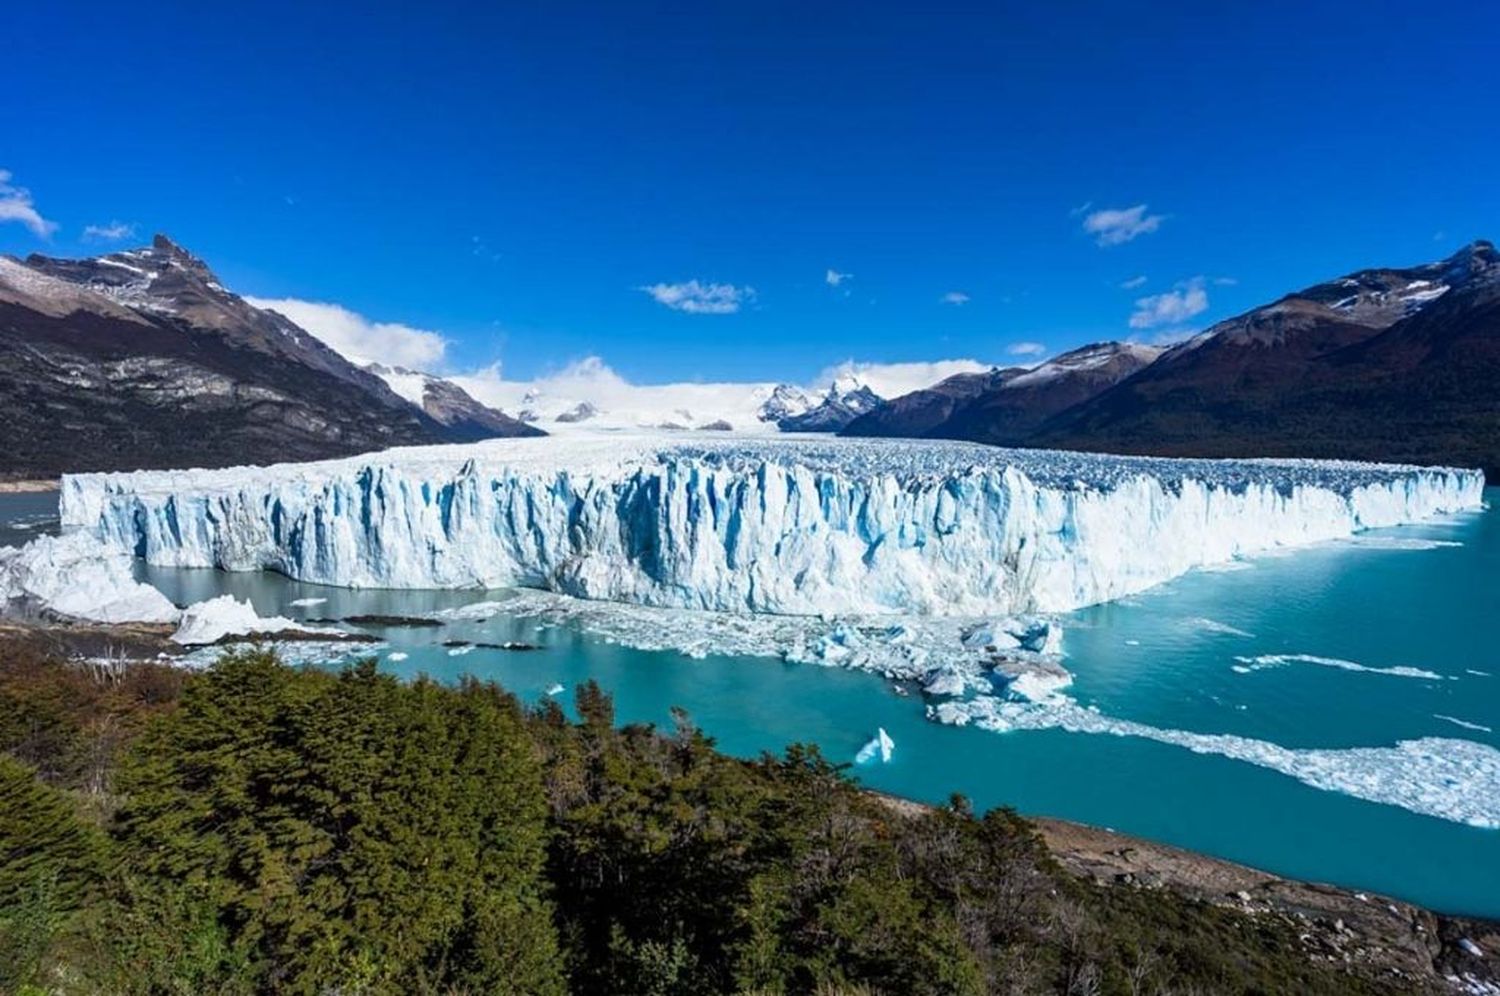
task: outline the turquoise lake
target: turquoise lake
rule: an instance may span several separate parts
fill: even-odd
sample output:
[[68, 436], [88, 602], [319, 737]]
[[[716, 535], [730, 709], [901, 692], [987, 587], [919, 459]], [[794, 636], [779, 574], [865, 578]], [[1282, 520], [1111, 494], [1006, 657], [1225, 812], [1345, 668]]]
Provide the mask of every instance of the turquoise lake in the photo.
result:
[[[1266, 767], [1142, 738], [1047, 730], [998, 733], [931, 723], [920, 695], [900, 696], [880, 677], [828, 667], [783, 664], [767, 658], [692, 657], [616, 646], [569, 627], [539, 628], [532, 620], [500, 618], [433, 629], [381, 629], [383, 666], [403, 675], [490, 677], [533, 702], [551, 686], [595, 679], [614, 695], [621, 720], [668, 723], [670, 707], [681, 706], [725, 751], [750, 756], [798, 741], [817, 743], [832, 759], [848, 760], [881, 726], [897, 743], [893, 761], [854, 770], [866, 785], [927, 802], [962, 793], [982, 809], [998, 805], [1115, 828], [1292, 876], [1402, 897], [1443, 911], [1500, 917], [1500, 833], [1315, 788]], [[1130, 599], [1063, 616], [1065, 664], [1076, 677], [1070, 695], [1107, 715], [1167, 730], [1234, 734], [1293, 748], [1389, 747], [1402, 740], [1436, 737], [1500, 746], [1500, 665], [1496, 638], [1500, 617], [1500, 513], [1490, 510], [1254, 560], [1236, 570], [1197, 572]], [[181, 604], [228, 592], [250, 599], [261, 613], [305, 618], [366, 613], [419, 614], [485, 599], [484, 593], [352, 591], [307, 585], [268, 575], [142, 568], [140, 574]], [[6, 525], [37, 510], [37, 496], [0, 495], [0, 536], [11, 543], [35, 533]], [[1254, 670], [1236, 658], [1300, 654], [1372, 669], [1415, 668], [1440, 677], [1416, 677], [1299, 660]], [[451, 640], [538, 643], [535, 651], [475, 650], [455, 657], [440, 643]], [[292, 608], [291, 600], [325, 598], [322, 604]]]

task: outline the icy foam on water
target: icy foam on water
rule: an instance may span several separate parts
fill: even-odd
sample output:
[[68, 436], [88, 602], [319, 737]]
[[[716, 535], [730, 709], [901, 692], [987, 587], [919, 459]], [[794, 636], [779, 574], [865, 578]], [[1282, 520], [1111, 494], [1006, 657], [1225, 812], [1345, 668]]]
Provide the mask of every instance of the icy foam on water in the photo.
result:
[[947, 702], [928, 707], [930, 718], [952, 725], [970, 725], [996, 732], [1060, 729], [1070, 732], [1141, 738], [1178, 746], [1200, 754], [1214, 754], [1280, 772], [1313, 787], [1477, 827], [1500, 830], [1500, 750], [1469, 740], [1432, 737], [1403, 741], [1389, 747], [1293, 749], [1262, 740], [1228, 734], [1209, 734], [1162, 728], [1111, 717], [1062, 697], [1035, 703], [1020, 703], [983, 695], [966, 702]]
[[1409, 551], [1427, 551], [1446, 548], [1463, 547], [1463, 542], [1379, 535], [1355, 535], [1339, 541], [1344, 544], [1372, 550]]
[[1415, 679], [1439, 681], [1456, 679], [1432, 671], [1408, 666], [1378, 667], [1366, 666], [1356, 662], [1307, 654], [1268, 654], [1256, 656], [1238, 656], [1234, 658], [1241, 664], [1231, 669], [1239, 673], [1249, 673], [1260, 670], [1280, 667], [1295, 663], [1303, 663], [1349, 671]]
[[1492, 727], [1485, 725], [1468, 721], [1448, 715], [1442, 714], [1433, 714], [1433, 718], [1435, 718], [1469, 730], [1488, 733], [1494, 732]]
[[1186, 625], [1196, 629], [1211, 633], [1249, 638], [1253, 638], [1253, 634], [1234, 626], [1207, 617], [1196, 617], [1186, 620]]

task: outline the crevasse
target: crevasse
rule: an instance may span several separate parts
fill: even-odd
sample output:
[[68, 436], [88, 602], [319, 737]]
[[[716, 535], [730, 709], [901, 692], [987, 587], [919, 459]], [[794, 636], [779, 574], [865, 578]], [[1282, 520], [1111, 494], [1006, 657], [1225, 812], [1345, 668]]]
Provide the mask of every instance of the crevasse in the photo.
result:
[[109, 547], [161, 565], [278, 571], [296, 579], [342, 586], [403, 588], [534, 587], [585, 597], [659, 606], [792, 614], [922, 614], [975, 616], [993, 613], [1058, 612], [1131, 594], [1198, 567], [1281, 546], [1301, 545], [1477, 506], [1485, 483], [1478, 471], [1302, 461], [1188, 461], [1007, 450], [972, 445], [892, 440], [727, 440], [710, 442], [612, 435], [595, 439], [524, 439], [396, 450], [321, 463], [221, 470], [69, 475], [62, 484], [63, 524], [89, 531]]

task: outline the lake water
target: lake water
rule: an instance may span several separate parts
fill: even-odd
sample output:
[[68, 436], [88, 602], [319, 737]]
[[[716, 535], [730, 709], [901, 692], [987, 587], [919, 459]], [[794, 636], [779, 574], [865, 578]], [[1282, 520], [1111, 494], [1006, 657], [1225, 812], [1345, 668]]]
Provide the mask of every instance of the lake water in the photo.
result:
[[[388, 643], [376, 651], [394, 673], [452, 679], [466, 673], [494, 679], [533, 702], [551, 686], [595, 679], [614, 695], [621, 720], [668, 723], [670, 707], [680, 706], [728, 752], [749, 756], [797, 741], [815, 742], [833, 759], [848, 760], [882, 726], [897, 743], [892, 763], [856, 769], [864, 783], [891, 793], [934, 802], [962, 792], [981, 809], [999, 805], [1106, 826], [1294, 876], [1399, 896], [1440, 910], [1500, 917], [1500, 833], [1309, 785], [1274, 769], [1145, 737], [1044, 730], [997, 733], [930, 722], [920, 696], [898, 697], [884, 679], [862, 673], [755, 658], [692, 658], [613, 645], [566, 626], [539, 628], [532, 620], [499, 618], [429, 629], [376, 630]], [[1483, 512], [1257, 560], [1232, 571], [1198, 572], [1131, 599], [1064, 616], [1066, 665], [1076, 676], [1070, 695], [1103, 714], [1160, 731], [1232, 734], [1294, 749], [1388, 748], [1400, 741], [1434, 737], [1500, 746], [1500, 660], [1495, 638], [1500, 612], [1500, 512]], [[261, 613], [308, 617], [377, 612], [416, 615], [482, 600], [482, 592], [346, 592], [270, 576], [142, 568], [140, 573], [180, 604], [227, 592], [251, 599]], [[536, 651], [473, 650], [455, 656], [440, 643], [453, 639], [539, 643]], [[0, 495], [0, 526], [22, 512], [21, 496]], [[1469, 784], [1460, 776], [1441, 790], [1462, 796]], [[327, 601], [300, 608], [289, 603], [308, 597]]]

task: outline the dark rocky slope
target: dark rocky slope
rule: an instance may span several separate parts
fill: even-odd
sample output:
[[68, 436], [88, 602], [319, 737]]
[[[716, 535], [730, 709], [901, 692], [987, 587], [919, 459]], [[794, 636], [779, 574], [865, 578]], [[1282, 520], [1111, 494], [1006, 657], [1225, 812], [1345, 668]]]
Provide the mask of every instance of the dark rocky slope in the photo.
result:
[[1254, 456], [1304, 456], [1480, 466], [1492, 477], [1500, 472], [1500, 259], [1491, 243], [1476, 242], [1441, 262], [1405, 269], [1368, 270], [1315, 286], [1218, 325], [1171, 350], [1138, 374], [1055, 418], [1026, 440], [1028, 444], [1115, 452], [1223, 457]]
[[162, 235], [151, 246], [80, 261], [33, 255], [24, 262], [0, 256], [0, 477], [48, 477], [67, 471], [225, 465], [323, 458], [403, 445], [468, 439], [392, 392], [381, 379], [357, 367], [279, 313], [255, 308], [223, 287], [206, 265]]

